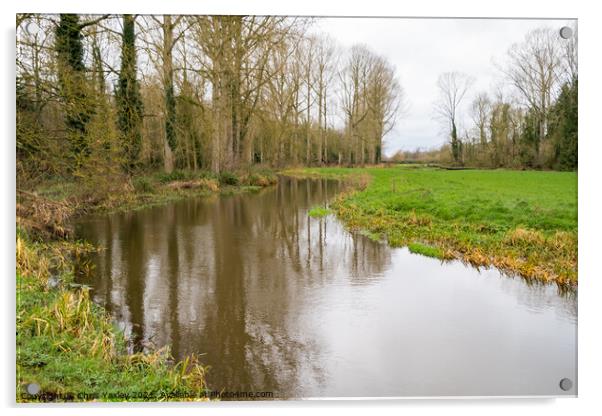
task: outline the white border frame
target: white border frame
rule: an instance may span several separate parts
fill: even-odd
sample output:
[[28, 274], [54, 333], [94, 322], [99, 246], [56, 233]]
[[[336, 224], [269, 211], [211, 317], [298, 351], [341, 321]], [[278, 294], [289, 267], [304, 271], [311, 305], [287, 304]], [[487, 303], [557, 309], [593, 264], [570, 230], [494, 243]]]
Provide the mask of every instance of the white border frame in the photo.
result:
[[[563, 1], [556, 0], [529, 2], [522, 0], [506, 0], [496, 3], [472, 0], [401, 2], [346, 0], [328, 3], [318, 0], [304, 0], [289, 4], [276, 0], [205, 0], [201, 1], [171, 0], [167, 2], [155, 0], [107, 0], [100, 2], [86, 2], [70, 0], [47, 2], [21, 0], [11, 4], [3, 3], [3, 83], [6, 99], [2, 101], [4, 133], [1, 194], [7, 197], [1, 206], [4, 212], [2, 257], [4, 268], [4, 318], [7, 323], [1, 347], [5, 362], [1, 388], [4, 406], [11, 408], [9, 413], [28, 414], [41, 410], [50, 414], [81, 414], [82, 410], [94, 414], [106, 414], [107, 407], [118, 413], [147, 408], [150, 414], [165, 414], [165, 407], [176, 407], [180, 413], [216, 410], [231, 412], [244, 409], [247, 414], [281, 413], [284, 409], [293, 413], [305, 414], [309, 409], [330, 413], [334, 407], [346, 409], [346, 413], [362, 415], [373, 409], [386, 413], [397, 413], [401, 410], [430, 414], [443, 410], [451, 414], [507, 414], [518, 410], [549, 416], [557, 414], [601, 412], [600, 377], [602, 373], [600, 362], [602, 347], [599, 321], [602, 274], [597, 264], [602, 230], [599, 213], [602, 212], [598, 166], [602, 151], [600, 127], [593, 123], [601, 118], [599, 101], [602, 97], [600, 86], [600, 41], [602, 37], [602, 16], [595, 12], [594, 1], [583, 0]], [[15, 184], [14, 34], [15, 12], [75, 12], [82, 13], [103, 13], [242, 14], [265, 14], [325, 16], [468, 17], [522, 18], [578, 18], [580, 34], [579, 56], [580, 70], [580, 100], [579, 127], [581, 135], [579, 146], [579, 336], [578, 348], [579, 366], [579, 398], [566, 400], [546, 398], [468, 398], [462, 397], [426, 398], [333, 400], [269, 402], [230, 402], [199, 404], [79, 404], [15, 405], [15, 348], [14, 344], [15, 288], [14, 276]]]

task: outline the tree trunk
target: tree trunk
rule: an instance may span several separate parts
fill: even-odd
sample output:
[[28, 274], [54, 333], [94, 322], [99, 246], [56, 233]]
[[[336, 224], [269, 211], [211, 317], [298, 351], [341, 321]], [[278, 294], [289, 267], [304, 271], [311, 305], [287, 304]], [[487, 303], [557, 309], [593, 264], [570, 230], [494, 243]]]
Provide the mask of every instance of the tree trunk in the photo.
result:
[[168, 140], [164, 140], [164, 172], [169, 173], [173, 172], [174, 166], [173, 153], [167, 141]]
[[164, 15], [163, 18], [163, 72], [165, 115], [165, 139], [164, 168], [167, 173], [173, 171], [174, 165], [174, 154], [177, 142], [176, 127], [176, 107], [173, 80], [173, 64], [172, 49], [174, 44], [173, 35], [173, 25], [170, 15]]

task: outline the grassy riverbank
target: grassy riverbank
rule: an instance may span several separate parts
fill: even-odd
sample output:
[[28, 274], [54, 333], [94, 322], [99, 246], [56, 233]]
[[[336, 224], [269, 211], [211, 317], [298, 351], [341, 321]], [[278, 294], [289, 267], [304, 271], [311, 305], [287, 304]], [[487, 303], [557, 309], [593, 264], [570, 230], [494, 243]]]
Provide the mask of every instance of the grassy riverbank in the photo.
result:
[[[206, 370], [195, 357], [179, 363], [172, 363], [168, 348], [146, 353], [128, 354], [124, 334], [114, 327], [105, 311], [92, 302], [87, 288], [78, 287], [73, 281], [75, 259], [89, 248], [86, 244], [65, 241], [46, 243], [33, 241], [19, 230], [16, 241], [17, 255], [17, 345], [17, 401], [142, 401], [204, 399], [206, 393], [205, 374]], [[40, 393], [34, 396], [27, 394], [27, 388], [32, 382], [40, 387]]]
[[64, 223], [67, 218], [92, 212], [126, 211], [170, 202], [180, 199], [217, 193], [236, 193], [256, 190], [277, 183], [277, 177], [273, 171], [262, 169], [234, 172], [224, 172], [218, 175], [205, 171], [175, 171], [171, 173], [141, 173], [133, 177], [119, 175], [73, 179], [57, 178], [45, 181], [31, 187], [18, 186], [17, 201], [17, 211], [24, 210], [20, 217], [26, 220], [40, 217], [36, 213], [28, 212], [26, 209], [45, 208], [43, 214], [50, 214], [50, 211], [60, 209], [61, 215], [51, 218], [47, 215], [43, 215], [46, 225], [55, 222]]
[[[94, 211], [128, 210], [199, 195], [248, 191], [274, 183], [275, 175], [268, 171], [215, 175], [204, 173], [176, 172], [169, 175], [155, 173], [93, 187], [83, 182], [57, 181], [44, 183], [31, 190], [18, 192], [17, 278], [17, 401], [55, 400], [157, 400], [201, 398], [206, 390], [205, 369], [196, 358], [177, 363], [173, 362], [167, 349], [141, 354], [128, 354], [126, 337], [115, 328], [106, 312], [91, 301], [88, 290], [74, 284], [74, 271], [79, 255], [92, 248], [69, 239], [65, 224], [72, 216]], [[386, 238], [391, 246], [408, 246], [412, 252], [443, 259], [458, 258], [478, 266], [495, 266], [528, 278], [573, 285], [577, 284], [577, 177], [575, 173], [471, 170], [453, 171], [411, 166], [384, 168], [322, 168], [289, 170], [284, 173], [295, 176], [316, 176], [352, 179], [353, 189], [339, 196], [328, 209], [314, 207], [310, 214], [316, 217], [328, 215], [331, 210], [351, 228], [358, 229], [375, 238]], [[39, 384], [43, 395], [30, 396], [23, 392], [30, 383]]]
[[[150, 174], [137, 176], [132, 179], [121, 177], [90, 183], [84, 180], [61, 180], [47, 181], [30, 190], [19, 189], [17, 196], [16, 276], [17, 280], [17, 401], [144, 401], [205, 399], [207, 391], [205, 380], [206, 370], [194, 356], [182, 362], [174, 362], [168, 348], [144, 353], [129, 354], [125, 335], [114, 326], [106, 311], [92, 302], [87, 288], [80, 287], [74, 283], [74, 271], [82, 253], [95, 248], [73, 240], [67, 224], [72, 217], [86, 213], [136, 209], [184, 198], [219, 193], [232, 193], [250, 191], [275, 183], [278, 178], [270, 171], [227, 173], [218, 176], [205, 172], [176, 172], [169, 174]], [[27, 386], [32, 383], [40, 386], [40, 393], [34, 396], [27, 394]]]
[[371, 181], [364, 189], [346, 193], [335, 200], [331, 208], [350, 228], [361, 229], [379, 237], [385, 237], [392, 246], [408, 246], [411, 251], [443, 259], [458, 258], [477, 266], [495, 266], [508, 272], [517, 273], [526, 278], [572, 285], [577, 285], [577, 174], [573, 172], [518, 171], [496, 170], [461, 170], [453, 171], [417, 166], [397, 166], [386, 168], [314, 168], [290, 170], [284, 173], [295, 176], [318, 176], [336, 178], [364, 175], [370, 175]]

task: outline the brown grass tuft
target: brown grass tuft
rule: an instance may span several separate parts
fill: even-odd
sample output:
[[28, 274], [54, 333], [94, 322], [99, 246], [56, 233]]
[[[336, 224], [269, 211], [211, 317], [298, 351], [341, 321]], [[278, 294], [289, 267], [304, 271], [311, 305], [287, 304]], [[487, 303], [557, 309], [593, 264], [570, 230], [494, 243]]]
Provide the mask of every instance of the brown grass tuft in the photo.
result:
[[510, 232], [509, 232], [505, 239], [506, 243], [512, 246], [535, 245], [541, 245], [545, 243], [545, 238], [543, 234], [539, 231], [526, 229], [522, 228], [517, 228]]
[[429, 216], [416, 214], [415, 210], [413, 210], [406, 216], [406, 220], [409, 224], [417, 226], [430, 226], [432, 222], [432, 220]]

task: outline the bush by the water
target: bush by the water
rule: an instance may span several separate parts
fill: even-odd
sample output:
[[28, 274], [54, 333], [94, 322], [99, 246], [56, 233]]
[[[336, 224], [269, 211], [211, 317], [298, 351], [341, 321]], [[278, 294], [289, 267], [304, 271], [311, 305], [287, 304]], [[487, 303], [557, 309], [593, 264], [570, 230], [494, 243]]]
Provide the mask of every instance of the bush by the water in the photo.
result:
[[141, 193], [151, 193], [155, 192], [155, 188], [150, 178], [149, 178], [145, 176], [140, 176], [142, 177], [137, 177], [133, 179], [133, 185], [136, 192]]
[[228, 185], [235, 186], [239, 184], [239, 179], [237, 175], [231, 172], [227, 171], [224, 171], [220, 173], [219, 178], [220, 183], [224, 185]]

